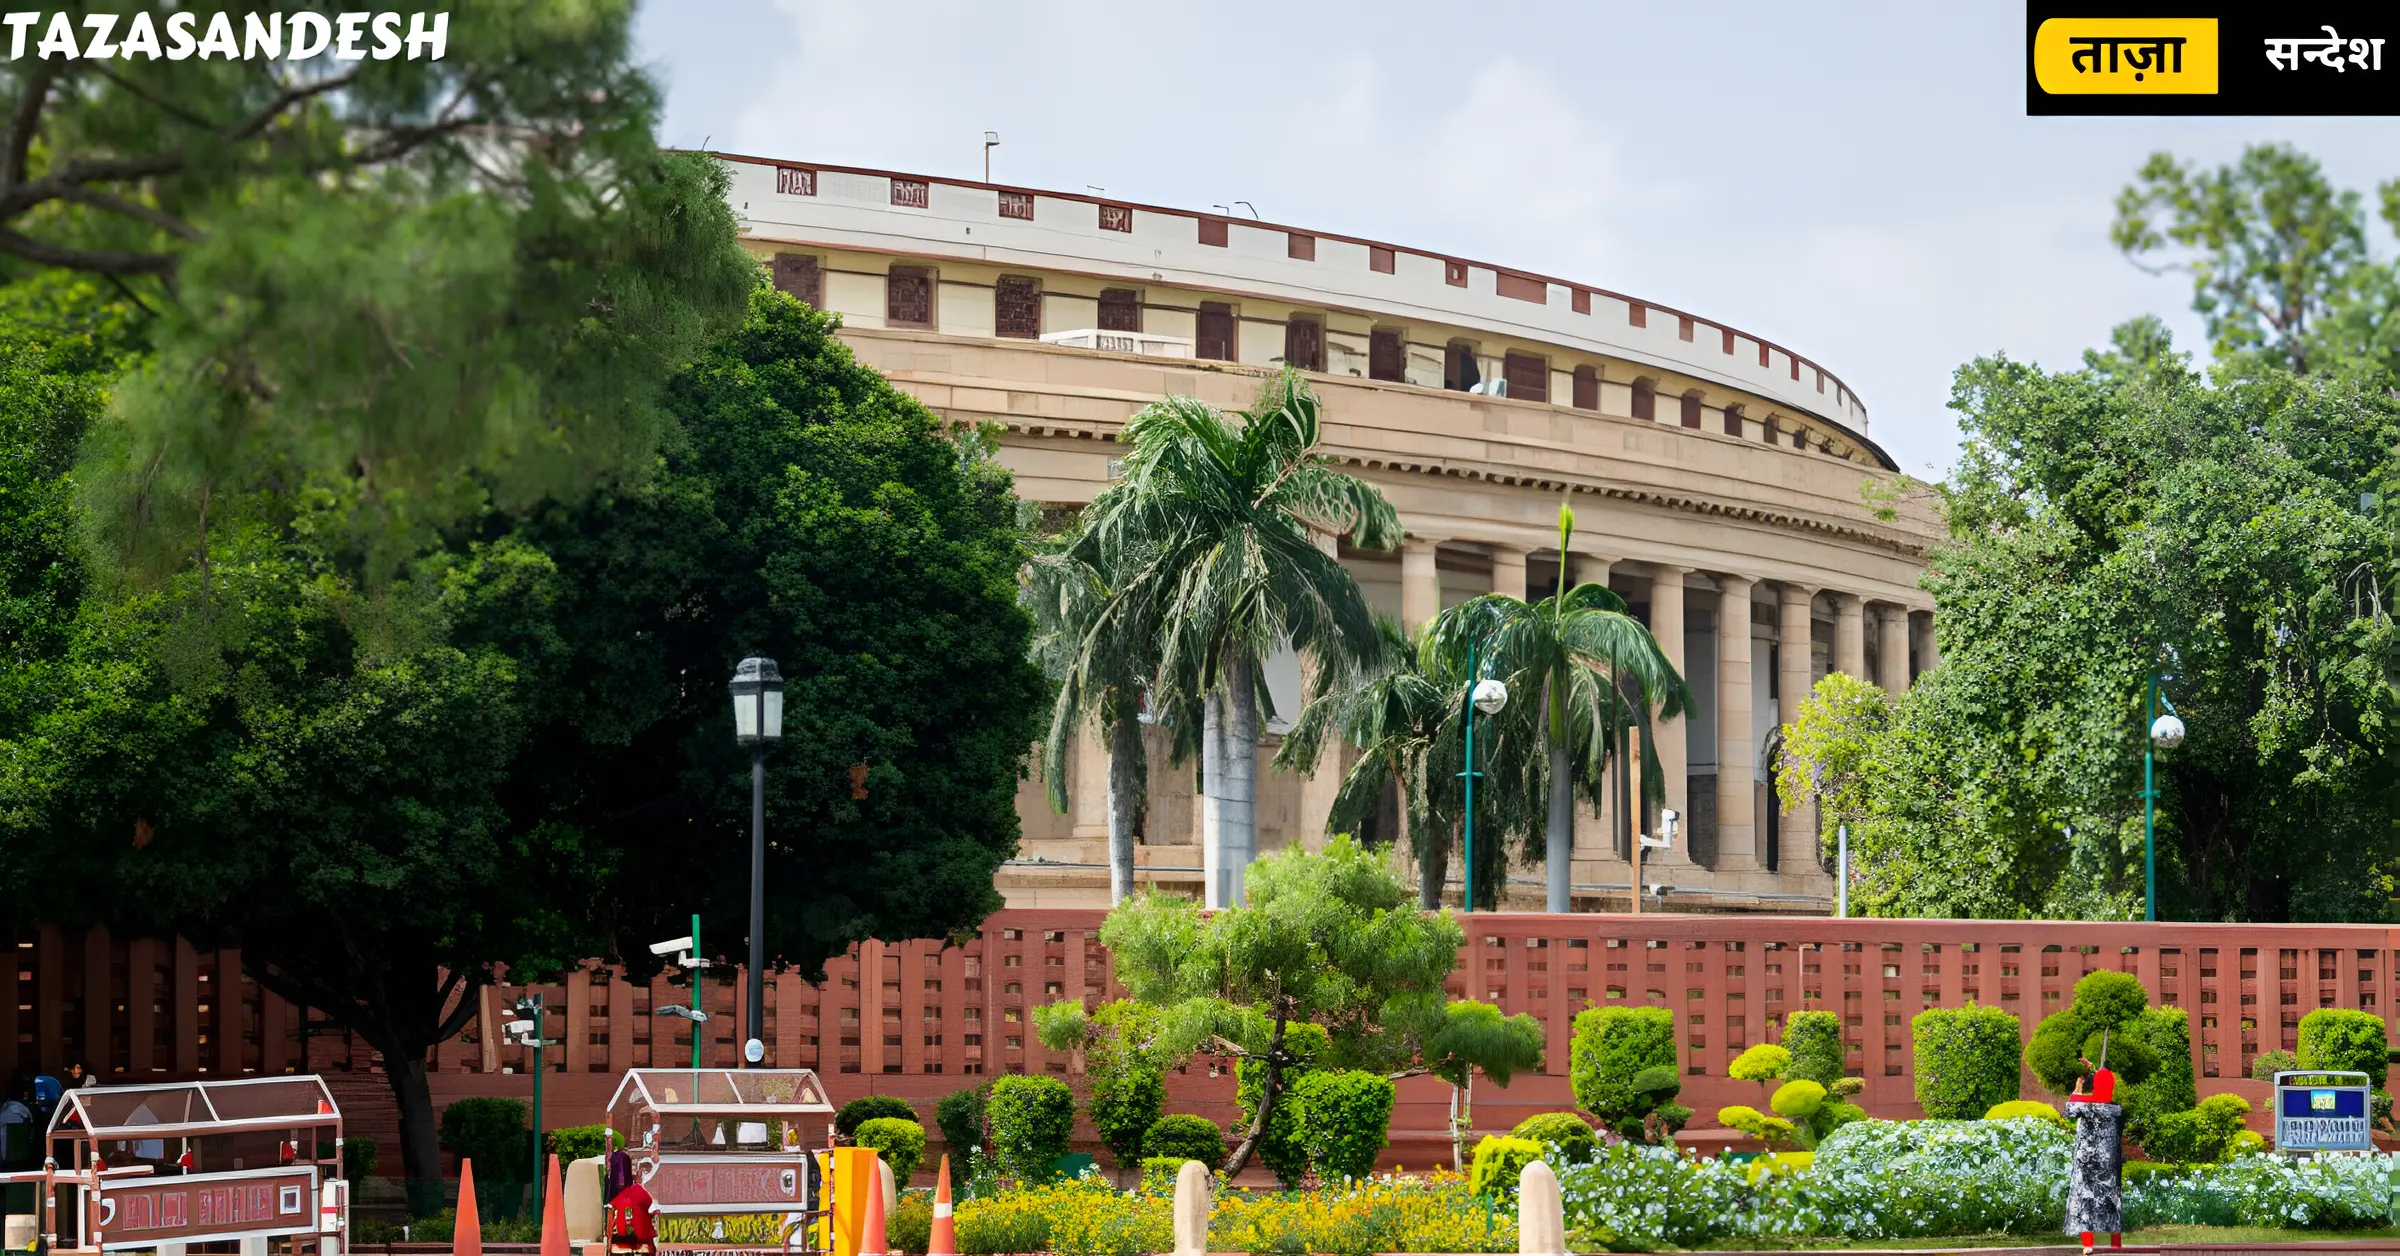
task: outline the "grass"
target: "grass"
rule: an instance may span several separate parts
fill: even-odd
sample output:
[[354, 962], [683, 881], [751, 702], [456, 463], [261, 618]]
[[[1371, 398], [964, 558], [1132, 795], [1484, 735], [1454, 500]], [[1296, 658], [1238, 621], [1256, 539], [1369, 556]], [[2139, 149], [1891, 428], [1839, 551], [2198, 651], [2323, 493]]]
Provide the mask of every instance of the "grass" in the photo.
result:
[[[1731, 1239], [1694, 1250], [1740, 1251], [1744, 1250], [1853, 1251], [1907, 1249], [1940, 1251], [1965, 1249], [2054, 1246], [2074, 1241], [2064, 1234], [1980, 1234], [1936, 1239], [1925, 1238], [1870, 1240], [1810, 1240], [1778, 1242], [1761, 1239]], [[2335, 1241], [2345, 1239], [2400, 1239], [2400, 1229], [2332, 1231], [2245, 1227], [2161, 1226], [2125, 1233], [2125, 1243], [2148, 1245], [2179, 1243], [2247, 1244], [2265, 1245]]]

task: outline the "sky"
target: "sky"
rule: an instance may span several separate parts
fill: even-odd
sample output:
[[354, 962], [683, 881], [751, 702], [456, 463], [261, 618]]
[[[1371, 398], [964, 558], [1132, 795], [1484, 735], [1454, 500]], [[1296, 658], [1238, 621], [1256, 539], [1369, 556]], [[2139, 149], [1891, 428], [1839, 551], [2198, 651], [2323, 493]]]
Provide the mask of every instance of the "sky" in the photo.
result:
[[[2215, 166], [2256, 142], [2291, 142], [2320, 160], [2334, 183], [2364, 192], [2400, 174], [2400, 119], [2026, 118], [2020, 4], [1560, 3], [1189, 3], [896, 0], [645, 0], [637, 49], [665, 89], [664, 143], [799, 160], [980, 178], [985, 131], [998, 131], [993, 180], [1199, 210], [1246, 200], [1268, 221], [1384, 240], [1589, 283], [1729, 323], [1824, 363], [1865, 400], [1871, 435], [1911, 473], [1938, 479], [1955, 460], [1960, 434], [1947, 402], [1957, 366], [1994, 352], [2064, 370], [2129, 316], [2163, 316], [2186, 348], [2205, 350], [2187, 276], [2145, 274], [2107, 242], [2114, 198], [2153, 151]], [[2371, 233], [2379, 257], [2395, 243], [2380, 222]]]

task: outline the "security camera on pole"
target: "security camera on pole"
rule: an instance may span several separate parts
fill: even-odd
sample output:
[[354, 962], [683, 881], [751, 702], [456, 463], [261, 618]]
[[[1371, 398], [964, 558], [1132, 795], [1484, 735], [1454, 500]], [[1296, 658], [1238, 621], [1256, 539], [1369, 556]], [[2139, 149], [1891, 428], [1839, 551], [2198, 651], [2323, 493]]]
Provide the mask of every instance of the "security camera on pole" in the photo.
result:
[[532, 1053], [533, 1090], [532, 1103], [532, 1139], [533, 1167], [531, 1176], [534, 1218], [538, 1222], [541, 1216], [544, 1157], [544, 1133], [542, 1117], [543, 1048], [548, 1045], [559, 1045], [561, 1040], [544, 1039], [544, 1003], [539, 992], [529, 991], [515, 1002], [512, 1009], [516, 1017], [501, 1026], [504, 1040], [510, 1044], [529, 1047]]
[[684, 1019], [691, 1022], [692, 1066], [696, 1070], [702, 1066], [702, 1042], [701, 1029], [710, 1018], [702, 1008], [702, 973], [710, 965], [696, 954], [700, 929], [700, 917], [695, 913], [692, 918], [692, 933], [684, 937], [653, 944], [650, 948], [652, 954], [662, 956], [675, 955], [678, 966], [690, 971], [691, 1006], [687, 1008], [670, 1005], [659, 1006], [653, 1011], [656, 1016]]

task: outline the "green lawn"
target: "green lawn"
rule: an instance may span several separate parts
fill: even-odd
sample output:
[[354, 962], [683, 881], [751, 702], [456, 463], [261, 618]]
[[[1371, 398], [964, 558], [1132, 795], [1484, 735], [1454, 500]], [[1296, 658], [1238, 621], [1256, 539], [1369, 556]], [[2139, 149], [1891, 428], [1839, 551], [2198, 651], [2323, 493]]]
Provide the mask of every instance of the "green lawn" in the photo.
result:
[[[2071, 1242], [2070, 1236], [2045, 1234], [2022, 1235], [1986, 1234], [1935, 1239], [1843, 1240], [1776, 1242], [1765, 1240], [1726, 1240], [1698, 1250], [1736, 1251], [1747, 1250], [1817, 1251], [1914, 1249], [1931, 1250], [2051, 1246]], [[2206, 1243], [2274, 1244], [2279, 1243], [2328, 1242], [2345, 1239], [2400, 1239], [2400, 1230], [2386, 1229], [2345, 1231], [2280, 1229], [2249, 1227], [2164, 1226], [2129, 1232], [2124, 1237], [2127, 1244]]]

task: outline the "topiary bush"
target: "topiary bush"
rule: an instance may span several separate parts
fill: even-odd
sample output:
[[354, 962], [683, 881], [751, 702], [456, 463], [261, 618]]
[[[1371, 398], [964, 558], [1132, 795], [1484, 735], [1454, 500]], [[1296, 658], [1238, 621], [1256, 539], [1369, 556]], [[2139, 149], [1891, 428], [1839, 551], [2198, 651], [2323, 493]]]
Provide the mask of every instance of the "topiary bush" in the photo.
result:
[[1142, 1146], [1143, 1161], [1165, 1158], [1176, 1161], [1198, 1160], [1213, 1173], [1223, 1164], [1227, 1151], [1222, 1130], [1212, 1120], [1192, 1114], [1171, 1114], [1159, 1118], [1145, 1134]]
[[1996, 1105], [2018, 1099], [2021, 1062], [2019, 1019], [2004, 1010], [1971, 1004], [1957, 1009], [1929, 1009], [1914, 1016], [1911, 1029], [1916, 1061], [1915, 1095], [1925, 1115], [1933, 1119], [1974, 1119]]
[[583, 1159], [605, 1155], [611, 1148], [611, 1129], [606, 1123], [553, 1129], [546, 1134], [547, 1151], [558, 1156], [563, 1164]]
[[923, 1159], [926, 1147], [926, 1133], [918, 1122], [889, 1117], [877, 1117], [861, 1123], [854, 1138], [858, 1146], [875, 1149], [890, 1167], [897, 1187], [906, 1187]]
[[2108, 1066], [2126, 1085], [2138, 1085], [2158, 1063], [2138, 1022], [2147, 1005], [2147, 995], [2137, 979], [2125, 973], [2104, 970], [2088, 973], [2076, 983], [2072, 1003], [2038, 1023], [2024, 1062], [2045, 1087], [2062, 1096], [2070, 1094], [2088, 1072], [2083, 1061], [2099, 1064], [2104, 1033], [2107, 1041]]
[[2383, 1090], [2389, 1065], [2384, 1023], [2378, 1015], [2350, 1009], [2322, 1008], [2308, 1013], [2299, 1022], [2296, 1068], [2343, 1070], [2366, 1072], [2372, 1089]]
[[473, 1160], [478, 1181], [521, 1182], [528, 1180], [531, 1143], [526, 1104], [513, 1098], [480, 1097], [457, 1100], [442, 1111], [438, 1145], [466, 1160]]
[[887, 1095], [869, 1095], [845, 1103], [837, 1112], [834, 1123], [838, 1134], [845, 1138], [855, 1138], [859, 1128], [867, 1121], [880, 1118], [893, 1118], [914, 1122], [918, 1119], [914, 1108], [907, 1100]]
[[1580, 1117], [1568, 1112], [1551, 1112], [1528, 1117], [1510, 1131], [1510, 1137], [1528, 1140], [1549, 1148], [1556, 1148], [1558, 1156], [1564, 1163], [1582, 1163], [1590, 1158], [1598, 1142], [1593, 1127]]
[[2297, 1070], [2300, 1066], [2294, 1052], [2276, 1049], [2263, 1052], [2254, 1058], [2249, 1074], [2254, 1080], [2271, 1082], [2275, 1072]]
[[1522, 1171], [1529, 1164], [1542, 1159], [1543, 1145], [1531, 1140], [1512, 1136], [1484, 1136], [1474, 1150], [1469, 1173], [1469, 1190], [1476, 1197], [1508, 1202], [1515, 1200]]
[[2146, 1146], [2159, 1120], [2168, 1114], [2191, 1111], [2197, 1103], [2196, 1080], [2192, 1065], [2188, 1015], [2181, 1007], [2161, 1006], [2147, 1009], [2136, 1020], [2136, 1033], [2155, 1060], [2147, 1077], [2124, 1099], [2126, 1135], [2135, 1144]]
[[1716, 1117], [1720, 1125], [1749, 1135], [1760, 1140], [1770, 1150], [1785, 1150], [1799, 1145], [1799, 1127], [1792, 1121], [1782, 1117], [1767, 1114], [1747, 1105], [1732, 1105], [1719, 1110]]
[[2042, 1101], [2017, 1099], [1996, 1105], [1984, 1113], [1983, 1120], [2005, 1120], [2014, 1118], [2031, 1117], [2047, 1121], [2061, 1129], [2071, 1129], [2071, 1125], [2055, 1107]]
[[953, 1167], [959, 1181], [964, 1182], [974, 1176], [974, 1159], [985, 1143], [985, 1107], [987, 1086], [956, 1090], [942, 1098], [936, 1106], [936, 1123], [941, 1133], [945, 1151], [954, 1161]]
[[1330, 1183], [1367, 1178], [1386, 1143], [1395, 1093], [1394, 1083], [1380, 1074], [1355, 1070], [1312, 1072], [1295, 1085], [1293, 1095], [1298, 1110], [1301, 1142], [1320, 1181]]
[[2169, 1113], [2159, 1118], [2149, 1140], [2139, 1144], [2152, 1160], [2186, 1164], [2219, 1162], [2233, 1158], [2237, 1136], [2245, 1132], [2243, 1117], [2251, 1110], [2247, 1102], [2235, 1094], [2212, 1095], [2191, 1110]]
[[1680, 1091], [1681, 1081], [1673, 1066], [1663, 1065], [1644, 1069], [1635, 1075], [1630, 1087], [1633, 1095], [1632, 1114], [1619, 1122], [1616, 1131], [1623, 1139], [1654, 1145], [1671, 1143], [1674, 1135], [1686, 1125], [1693, 1114], [1691, 1109], [1673, 1102]]
[[1779, 1076], [1786, 1079], [1814, 1081], [1831, 1089], [1844, 1076], [1846, 1056], [1839, 1017], [1831, 1011], [1808, 1010], [1789, 1013], [1782, 1034], [1782, 1045], [1791, 1058]]
[[1760, 1043], [1745, 1050], [1728, 1066], [1727, 1076], [1733, 1079], [1760, 1083], [1763, 1092], [1767, 1083], [1783, 1078], [1791, 1060], [1791, 1054], [1786, 1048], [1772, 1044]]
[[987, 1106], [993, 1157], [1002, 1173], [1028, 1183], [1048, 1182], [1055, 1174], [1055, 1161], [1070, 1150], [1074, 1123], [1074, 1098], [1068, 1084], [1053, 1077], [1012, 1075], [995, 1079]]
[[1633, 1083], [1648, 1069], [1664, 1068], [1672, 1079], [1677, 1061], [1672, 1012], [1662, 1007], [1591, 1007], [1574, 1018], [1569, 1077], [1578, 1105], [1594, 1116], [1602, 1127], [1622, 1132], [1628, 1121], [1637, 1124], [1659, 1105], [1642, 1101]]

